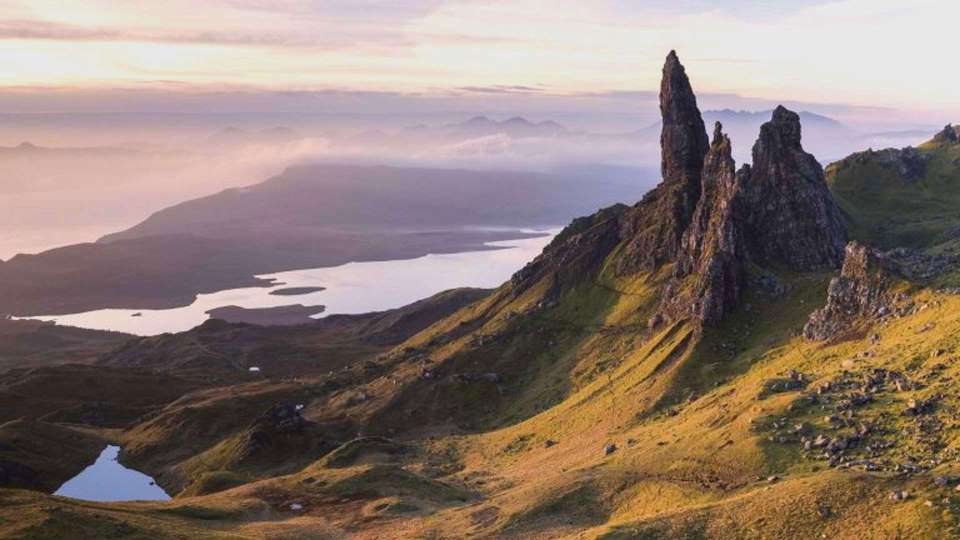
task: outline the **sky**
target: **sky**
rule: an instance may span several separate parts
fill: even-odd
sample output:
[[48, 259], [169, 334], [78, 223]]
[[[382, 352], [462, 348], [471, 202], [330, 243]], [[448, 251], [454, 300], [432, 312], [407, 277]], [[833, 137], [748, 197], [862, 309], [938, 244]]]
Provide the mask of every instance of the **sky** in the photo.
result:
[[857, 108], [869, 115], [878, 110], [908, 111], [924, 119], [959, 120], [956, 21], [960, 20], [960, 1], [940, 0], [551, 0], [0, 0], [0, 50], [6, 65], [0, 87], [0, 112], [27, 111], [202, 108], [214, 105], [229, 109], [296, 109], [298, 103], [319, 96], [339, 112], [404, 109], [413, 98], [447, 102], [576, 103], [621, 102], [634, 96], [650, 97], [657, 89], [663, 57], [676, 48], [701, 94], [724, 97], [745, 107], [782, 101]]

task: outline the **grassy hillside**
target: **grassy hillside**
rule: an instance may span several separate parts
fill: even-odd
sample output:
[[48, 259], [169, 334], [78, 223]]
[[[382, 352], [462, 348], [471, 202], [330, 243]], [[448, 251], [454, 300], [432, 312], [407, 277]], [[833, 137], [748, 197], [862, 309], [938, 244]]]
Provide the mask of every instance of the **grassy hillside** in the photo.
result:
[[[315, 325], [282, 330], [212, 323], [187, 333], [136, 340], [100, 359], [104, 374], [127, 391], [100, 416], [80, 414], [102, 391], [81, 365], [14, 372], [1, 379], [14, 418], [40, 416], [49, 440], [64, 448], [110, 439], [123, 444], [123, 461], [151, 474], [175, 497], [169, 502], [99, 504], [14, 489], [0, 489], [0, 538], [567, 538], [644, 539], [944, 538], [960, 536], [960, 362], [960, 294], [941, 285], [958, 264], [950, 258], [956, 206], [956, 145], [931, 142], [918, 150], [858, 154], [831, 167], [828, 178], [856, 240], [873, 245], [918, 249], [918, 255], [899, 257], [896, 279], [870, 280], [885, 269], [867, 265], [882, 254], [864, 256], [862, 268], [817, 266], [801, 271], [747, 259], [735, 304], [714, 327], [692, 317], [658, 318], [665, 294], [674, 294], [681, 265], [664, 243], [663, 225], [685, 225], [675, 184], [654, 192], [634, 207], [615, 206], [573, 222], [533, 261], [494, 292], [453, 292], [386, 314], [327, 319]], [[844, 330], [819, 342], [802, 336], [810, 315], [830, 300], [846, 316]], [[0, 425], [1, 443], [23, 449], [24, 424]], [[768, 155], [772, 169], [789, 168], [798, 140]], [[800, 138], [798, 125], [763, 141], [767, 147]], [[806, 192], [768, 194], [774, 204], [803, 203]], [[41, 383], [70, 399], [38, 398]], [[752, 181], [809, 182], [801, 174]], [[664, 263], [649, 264], [650, 248], [662, 249]], [[780, 226], [787, 232], [811, 225], [797, 220]], [[246, 370], [252, 361], [265, 368], [255, 378]], [[141, 407], [136, 417], [120, 405]], [[679, 285], [696, 286], [696, 274]]]
[[960, 229], [960, 214], [956, 210], [960, 204], [960, 145], [931, 140], [912, 151], [870, 151], [858, 153], [830, 165], [826, 170], [828, 182], [837, 201], [848, 217], [854, 237], [864, 242], [886, 248], [901, 247], [927, 248], [955, 237]]
[[[789, 279], [790, 292], [776, 301], [744, 309], [699, 341], [692, 340], [690, 327], [670, 327], [646, 339], [637, 325], [648, 297], [638, 281], [611, 292], [610, 282], [576, 291], [534, 316], [505, 316], [535, 302], [537, 294], [511, 299], [496, 295], [419, 334], [391, 354], [446, 340], [424, 364], [452, 370], [488, 359], [479, 369], [501, 368], [503, 402], [478, 400], [486, 381], [427, 385], [414, 394], [389, 379], [420, 378], [419, 362], [402, 362], [389, 374], [333, 394], [369, 393], [369, 400], [338, 408], [349, 416], [372, 414], [375, 426], [390, 426], [402, 434], [393, 439], [367, 438], [351, 442], [295, 472], [203, 496], [186, 493], [167, 503], [98, 504], [70, 501], [28, 492], [4, 491], [0, 515], [7, 537], [48, 538], [73, 525], [74, 538], [130, 537], [255, 538], [493, 537], [516, 538], [794, 538], [799, 537], [938, 538], [956, 531], [960, 500], [954, 493], [959, 432], [954, 417], [960, 370], [955, 361], [960, 333], [960, 297], [918, 289], [908, 301], [915, 305], [906, 315], [875, 326], [860, 338], [824, 346], [796, 337], [806, 312], [820, 303], [826, 275]], [[802, 439], [851, 437], [865, 424], [870, 430], [841, 454], [843, 460], [832, 466], [819, 447], [804, 451]], [[477, 330], [456, 338], [456, 328], [483, 316], [483, 335], [500, 336], [514, 324], [512, 335], [491, 338], [496, 345], [470, 345]], [[462, 414], [477, 425], [427, 424], [424, 414]], [[531, 338], [547, 342], [540, 356], [526, 356], [522, 347]], [[415, 418], [381, 412], [414, 404], [422, 409]], [[235, 486], [237, 478], [211, 473], [202, 481]], [[305, 417], [318, 420], [328, 413], [312, 402]], [[515, 380], [502, 369], [510, 362], [523, 364]], [[581, 313], [588, 326], [570, 326], [569, 313]], [[920, 414], [908, 415], [912, 399], [927, 404]], [[905, 501], [889, 500], [891, 491], [909, 492]], [[238, 387], [235, 405], [252, 395]], [[851, 398], [862, 391], [871, 397], [864, 404]], [[938, 475], [951, 478], [949, 486], [935, 484]]]

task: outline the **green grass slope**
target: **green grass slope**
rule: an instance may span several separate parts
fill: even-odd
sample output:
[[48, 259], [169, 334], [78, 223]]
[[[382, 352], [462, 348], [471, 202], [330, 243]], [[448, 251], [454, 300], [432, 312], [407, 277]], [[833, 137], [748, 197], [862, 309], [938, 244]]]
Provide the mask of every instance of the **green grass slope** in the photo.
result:
[[853, 238], [883, 248], [901, 247], [928, 248], [953, 238], [960, 226], [960, 213], [956, 212], [960, 204], [960, 144], [931, 140], [915, 149], [915, 155], [904, 157], [902, 152], [895, 154], [890, 151], [868, 151], [855, 154], [828, 166], [826, 170], [827, 181], [836, 200], [849, 219]]

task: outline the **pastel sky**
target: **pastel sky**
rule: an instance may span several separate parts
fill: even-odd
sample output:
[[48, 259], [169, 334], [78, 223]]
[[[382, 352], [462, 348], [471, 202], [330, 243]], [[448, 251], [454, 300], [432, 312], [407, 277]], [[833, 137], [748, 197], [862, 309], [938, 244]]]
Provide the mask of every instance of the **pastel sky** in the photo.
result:
[[663, 56], [675, 48], [693, 75], [698, 92], [736, 95], [765, 99], [960, 113], [957, 23], [960, 19], [960, 2], [953, 0], [448, 0], [9, 0], [0, 2], [0, 53], [5, 60], [0, 93], [29, 92], [33, 95], [100, 92], [121, 89], [182, 93], [232, 90], [278, 92], [350, 92], [453, 95], [524, 94], [571, 96], [656, 90]]

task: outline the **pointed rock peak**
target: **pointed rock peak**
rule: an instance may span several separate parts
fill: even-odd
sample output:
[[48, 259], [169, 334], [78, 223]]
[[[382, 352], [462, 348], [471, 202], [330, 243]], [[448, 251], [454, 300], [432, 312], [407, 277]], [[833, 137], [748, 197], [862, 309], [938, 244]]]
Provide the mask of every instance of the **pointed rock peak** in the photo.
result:
[[[672, 50], [664, 65], [660, 93], [660, 106], [663, 123], [661, 136], [663, 181], [668, 182], [680, 182], [698, 185], [704, 157], [709, 147], [706, 131], [696, 99], [684, 68]], [[692, 195], [696, 195], [694, 187]]]
[[724, 133], [722, 124], [719, 121], [715, 123], [714, 132], [710, 148], [711, 153], [720, 154], [726, 157], [732, 156], [732, 147], [730, 139], [728, 135]]
[[663, 70], [663, 75], [661, 87], [661, 109], [667, 101], [667, 103], [675, 101], [685, 105], [687, 101], [692, 100], [694, 105], [696, 104], [694, 94], [684, 67], [681, 63], [675, 52], [672, 50], [666, 59]]
[[774, 111], [772, 120], [762, 125], [759, 139], [754, 146], [752, 168], [743, 178], [751, 205], [749, 209], [750, 219], [756, 229], [748, 237], [752, 259], [760, 265], [784, 265], [800, 270], [841, 266], [847, 236], [844, 219], [827, 186], [822, 168], [813, 155], [806, 153], [800, 144], [801, 132], [799, 115], [781, 106]]
[[689, 225], [701, 195], [701, 181], [705, 158], [709, 148], [709, 139], [692, 89], [684, 69], [675, 52], [671, 51], [664, 64], [660, 92], [660, 107], [662, 116], [661, 149], [662, 162], [661, 166], [662, 182], [654, 189], [647, 193], [641, 203], [645, 210], [630, 217], [625, 227], [629, 242], [613, 270], [621, 276], [641, 270], [651, 271], [665, 263], [673, 261], [680, 246], [683, 234]]
[[717, 121], [714, 127], [714, 131], [711, 146], [715, 146], [722, 142], [724, 135], [722, 131], [723, 127], [721, 122]]
[[789, 120], [790, 118], [795, 116], [799, 119], [799, 115], [791, 111], [782, 105], [778, 105], [774, 110], [772, 114], [773, 121]]
[[778, 142], [786, 147], [793, 148], [801, 148], [801, 127], [800, 118], [798, 114], [780, 105], [774, 110], [771, 121], [764, 124], [761, 128], [761, 132], [760, 137], [761, 141]]
[[680, 72], [684, 72], [684, 68], [680, 61], [678, 56], [674, 50], [671, 50], [665, 59], [664, 72], [671, 71], [671, 72], [679, 70]]

